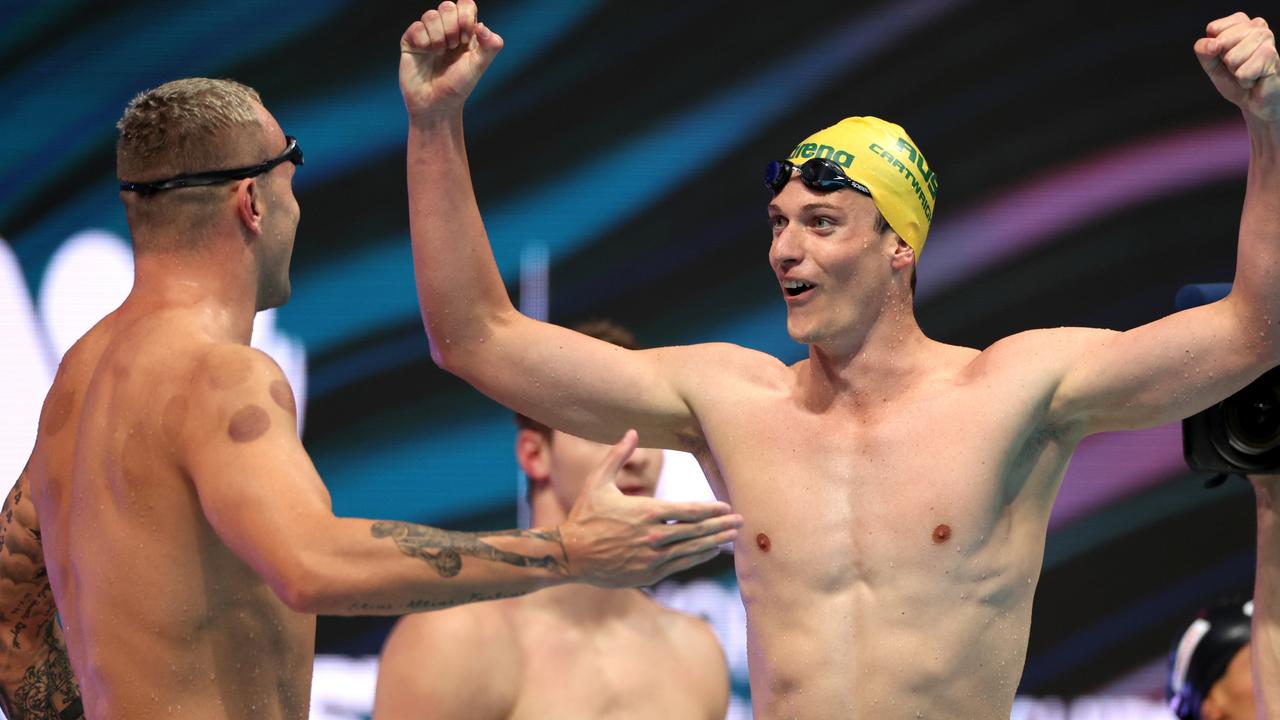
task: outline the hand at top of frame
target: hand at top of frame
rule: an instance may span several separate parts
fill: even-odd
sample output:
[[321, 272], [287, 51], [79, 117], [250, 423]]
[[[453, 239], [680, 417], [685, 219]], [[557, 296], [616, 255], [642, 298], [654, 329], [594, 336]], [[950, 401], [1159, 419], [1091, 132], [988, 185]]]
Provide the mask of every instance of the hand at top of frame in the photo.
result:
[[1246, 114], [1271, 123], [1280, 122], [1280, 80], [1277, 76], [1280, 66], [1273, 32], [1262, 17], [1252, 18], [1240, 11], [1230, 16], [1216, 20], [1208, 24], [1205, 37], [1198, 40], [1194, 47], [1198, 59], [1217, 89], [1226, 99], [1240, 107]]
[[481, 76], [503, 46], [503, 39], [477, 20], [477, 4], [472, 0], [445, 1], [435, 9], [429, 10], [407, 28], [400, 41], [400, 84], [407, 110], [412, 118], [459, 111]]
[[569, 573], [576, 580], [607, 587], [626, 587], [652, 584], [670, 574], [710, 560], [718, 554], [720, 545], [734, 540], [743, 520], [723, 502], [672, 502], [624, 495], [616, 485], [616, 476], [637, 445], [637, 433], [630, 429], [611, 450], [603, 465], [592, 474], [560, 531], [568, 559]]

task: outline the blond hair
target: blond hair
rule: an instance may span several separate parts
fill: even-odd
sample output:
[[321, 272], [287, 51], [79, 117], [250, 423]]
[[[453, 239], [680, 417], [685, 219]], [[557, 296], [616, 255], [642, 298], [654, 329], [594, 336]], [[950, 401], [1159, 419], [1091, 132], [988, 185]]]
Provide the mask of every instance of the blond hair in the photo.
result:
[[139, 94], [130, 101], [118, 123], [117, 172], [121, 181], [148, 182], [186, 173], [223, 169], [252, 162], [263, 150], [266, 135], [260, 131], [261, 123], [257, 108], [261, 106], [260, 96], [254, 89], [231, 80], [200, 78], [187, 78], [169, 82]]

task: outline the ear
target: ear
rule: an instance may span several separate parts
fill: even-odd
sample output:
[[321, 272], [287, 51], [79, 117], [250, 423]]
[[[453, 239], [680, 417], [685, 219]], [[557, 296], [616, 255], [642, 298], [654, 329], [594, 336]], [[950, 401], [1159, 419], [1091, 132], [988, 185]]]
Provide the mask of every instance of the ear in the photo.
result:
[[235, 204], [237, 217], [248, 232], [254, 236], [260, 236], [262, 232], [262, 224], [264, 205], [264, 200], [260, 187], [254, 178], [247, 178], [238, 182], [235, 192]]
[[516, 438], [516, 455], [519, 466], [531, 483], [547, 483], [550, 479], [550, 442], [548, 437], [542, 433], [531, 429], [523, 428], [518, 431]]
[[910, 268], [915, 262], [915, 253], [913, 248], [909, 245], [894, 232], [890, 231], [890, 235], [896, 243], [893, 249], [891, 257], [891, 267], [896, 270]]

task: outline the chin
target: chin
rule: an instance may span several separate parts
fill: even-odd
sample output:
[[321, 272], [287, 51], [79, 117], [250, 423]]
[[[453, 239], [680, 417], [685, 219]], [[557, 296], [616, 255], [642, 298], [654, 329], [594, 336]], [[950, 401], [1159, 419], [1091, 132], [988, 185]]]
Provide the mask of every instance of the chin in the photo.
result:
[[795, 342], [807, 345], [814, 344], [821, 340], [821, 335], [813, 327], [803, 326], [789, 319], [787, 326], [787, 331], [790, 338]]
[[280, 307], [286, 303], [290, 297], [291, 293], [290, 289], [286, 286], [283, 290], [278, 289], [269, 293], [264, 293], [259, 296], [256, 310], [259, 312]]

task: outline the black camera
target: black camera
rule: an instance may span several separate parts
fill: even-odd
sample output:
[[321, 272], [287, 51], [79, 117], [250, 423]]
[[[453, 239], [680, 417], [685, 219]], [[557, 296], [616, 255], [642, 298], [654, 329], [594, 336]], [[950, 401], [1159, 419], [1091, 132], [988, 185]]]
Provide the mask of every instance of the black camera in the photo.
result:
[[[1280, 366], [1267, 372], [1248, 386], [1226, 399], [1182, 421], [1184, 457], [1191, 469], [1226, 474], [1268, 473], [1280, 471]], [[1178, 311], [1218, 300], [1230, 292], [1230, 283], [1187, 285], [1180, 289], [1175, 299], [1175, 306]]]

